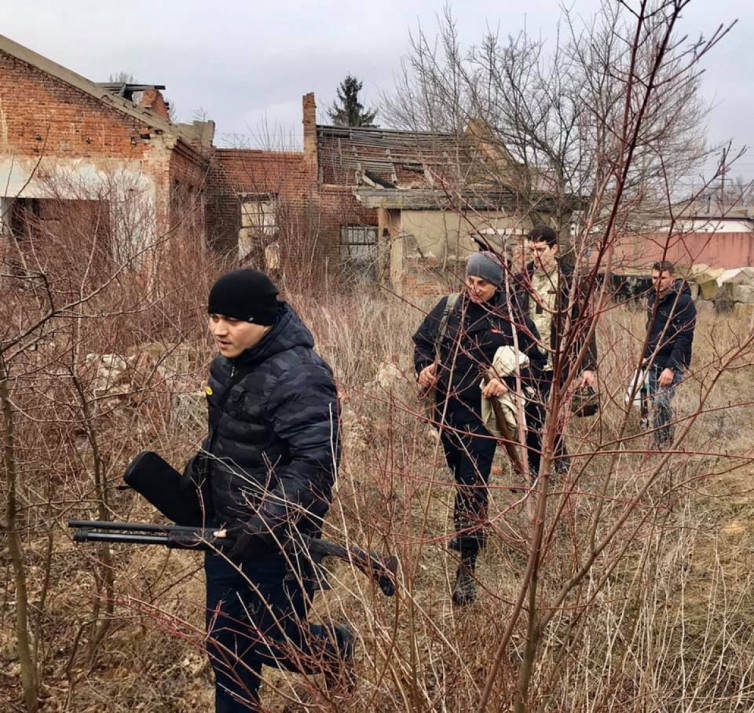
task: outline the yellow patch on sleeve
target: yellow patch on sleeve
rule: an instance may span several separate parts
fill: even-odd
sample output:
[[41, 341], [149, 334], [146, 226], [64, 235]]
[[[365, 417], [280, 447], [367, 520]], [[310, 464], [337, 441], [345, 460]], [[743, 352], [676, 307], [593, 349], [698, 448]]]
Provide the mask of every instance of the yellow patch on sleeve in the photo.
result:
[[207, 396], [211, 396], [213, 393], [213, 392], [212, 388], [208, 385], [207, 384], [205, 391]]

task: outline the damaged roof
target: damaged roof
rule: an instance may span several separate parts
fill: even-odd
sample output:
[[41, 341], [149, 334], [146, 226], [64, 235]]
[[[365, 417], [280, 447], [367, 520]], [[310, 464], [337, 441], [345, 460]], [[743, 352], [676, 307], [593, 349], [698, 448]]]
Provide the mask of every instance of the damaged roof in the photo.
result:
[[393, 130], [371, 127], [350, 127], [317, 125], [318, 158], [322, 183], [343, 185], [376, 184], [386, 187], [420, 188], [433, 187], [437, 176], [445, 175], [451, 167], [469, 165], [480, 156], [480, 151], [466, 135], [447, 134], [431, 132]]
[[438, 189], [442, 192], [460, 187], [476, 191], [494, 192], [502, 190], [506, 193], [520, 185], [526, 173], [530, 191], [544, 195], [558, 190], [554, 180], [544, 171], [519, 163], [499, 141], [482, 121], [472, 119], [464, 132], [452, 133], [396, 130], [371, 127], [352, 127], [317, 125], [317, 145], [321, 183], [390, 190], [415, 190]]
[[207, 125], [212, 123], [195, 122], [191, 125], [174, 123], [158, 115], [146, 107], [140, 107], [133, 102], [111, 91], [106, 84], [97, 84], [33, 51], [0, 34], [0, 51], [16, 58], [72, 86], [101, 101], [112, 108], [142, 122], [157, 133], [169, 133], [188, 142], [199, 142], [205, 145], [211, 144], [212, 137], [208, 136]]

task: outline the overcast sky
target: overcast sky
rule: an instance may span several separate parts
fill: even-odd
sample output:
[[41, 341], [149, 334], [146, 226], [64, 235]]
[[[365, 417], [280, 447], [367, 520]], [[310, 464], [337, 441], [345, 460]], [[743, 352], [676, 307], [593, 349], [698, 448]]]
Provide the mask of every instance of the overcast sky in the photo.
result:
[[[201, 111], [216, 122], [216, 143], [235, 143], [234, 136], [245, 136], [248, 143], [259, 144], [268, 132], [301, 142], [301, 95], [314, 90], [321, 113], [335, 97], [335, 88], [349, 71], [363, 81], [365, 104], [377, 104], [381, 92], [390, 90], [408, 46], [409, 32], [421, 27], [428, 34], [435, 34], [443, 3], [429, 0], [380, 0], [373, 2], [282, 0], [128, 0], [1, 0], [0, 5], [0, 33], [96, 82], [125, 70], [141, 82], [167, 85], [166, 96], [175, 105], [179, 121], [190, 121]], [[711, 141], [733, 140], [736, 146], [754, 145], [754, 94], [751, 76], [754, 69], [754, 3], [750, 0], [693, 0], [685, 13], [683, 28], [689, 35], [708, 34], [719, 24], [738, 19], [738, 25], [705, 62], [704, 94], [716, 105], [708, 122]], [[464, 44], [478, 43], [488, 25], [506, 34], [517, 32], [523, 27], [546, 38], [553, 37], [561, 8], [558, 0], [461, 0], [451, 5]], [[598, 0], [574, 0], [568, 4], [579, 14], [588, 18], [599, 4]], [[731, 172], [754, 178], [754, 149]]]

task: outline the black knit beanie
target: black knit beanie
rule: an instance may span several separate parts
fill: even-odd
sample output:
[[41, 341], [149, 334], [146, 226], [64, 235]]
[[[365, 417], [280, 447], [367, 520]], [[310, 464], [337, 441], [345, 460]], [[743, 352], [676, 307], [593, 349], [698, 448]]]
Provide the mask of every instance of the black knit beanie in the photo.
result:
[[225, 274], [216, 281], [210, 291], [208, 303], [208, 312], [265, 326], [274, 325], [277, 314], [277, 298], [278, 290], [264, 272], [247, 268], [232, 271]]

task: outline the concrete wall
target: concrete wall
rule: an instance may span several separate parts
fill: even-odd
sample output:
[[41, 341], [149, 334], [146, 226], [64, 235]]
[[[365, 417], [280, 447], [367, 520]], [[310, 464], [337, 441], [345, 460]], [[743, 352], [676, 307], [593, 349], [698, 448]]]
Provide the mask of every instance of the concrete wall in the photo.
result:
[[438, 210], [405, 211], [401, 213], [400, 238], [393, 241], [390, 256], [390, 279], [392, 288], [402, 295], [429, 296], [443, 294], [449, 289], [456, 289], [461, 278], [468, 256], [479, 249], [472, 236], [485, 240], [497, 250], [502, 252], [503, 242], [514, 251], [519, 247], [523, 237], [532, 226], [519, 218], [499, 212], [459, 214], [455, 212]]
[[[748, 221], [731, 218], [695, 218], [693, 219], [682, 219], [677, 221], [674, 226], [674, 231], [680, 232], [715, 233], [731, 233], [746, 232], [752, 230], [752, 223]], [[668, 231], [669, 225], [657, 225], [658, 232]]]
[[[108, 202], [115, 255], [119, 260], [128, 259], [153, 244], [155, 236], [155, 209], [158, 196], [158, 184], [154, 177], [143, 172], [143, 162], [139, 160], [101, 159], [95, 162], [90, 159], [45, 157], [38, 160], [26, 157], [0, 156], [0, 173], [4, 205], [9, 208], [14, 199], [83, 200]], [[9, 210], [5, 215], [4, 234], [8, 228]]]
[[525, 232], [532, 226], [528, 223], [522, 225], [520, 219], [500, 212], [460, 214], [452, 211], [434, 210], [423, 210], [419, 211], [403, 210], [402, 215], [401, 230], [404, 237], [404, 252], [409, 257], [422, 256], [439, 260], [466, 258], [469, 253], [478, 249], [471, 236], [484, 237], [497, 248], [502, 247], [502, 233], [508, 234]]
[[663, 258], [668, 259], [680, 265], [705, 264], [712, 267], [729, 268], [754, 266], [754, 231], [733, 233], [690, 233], [668, 237], [668, 233], [648, 234], [637, 236], [626, 236], [619, 239], [617, 246], [614, 263], [616, 270], [640, 270], [649, 268], [655, 262]]

